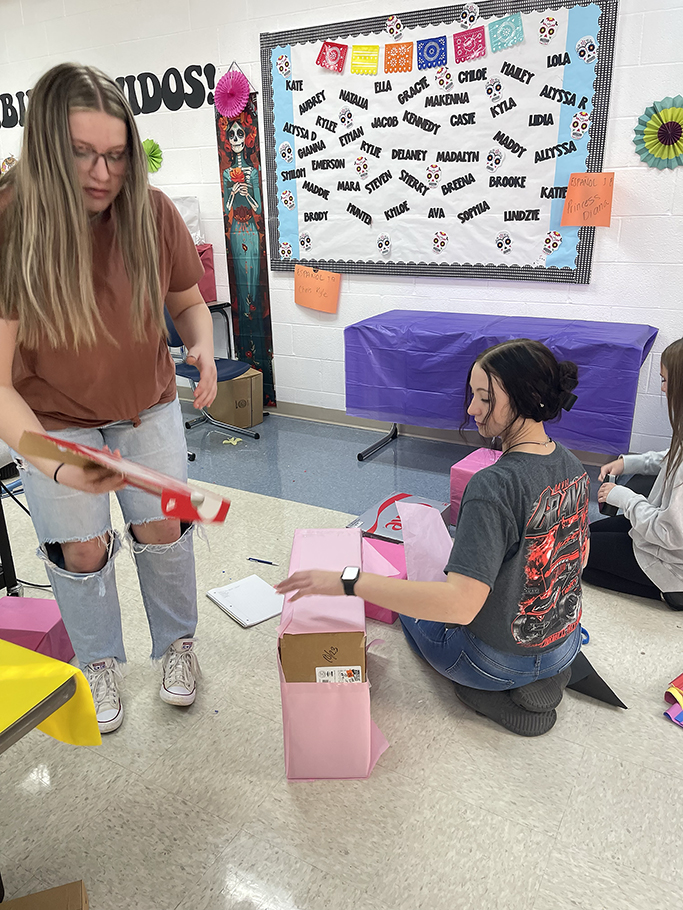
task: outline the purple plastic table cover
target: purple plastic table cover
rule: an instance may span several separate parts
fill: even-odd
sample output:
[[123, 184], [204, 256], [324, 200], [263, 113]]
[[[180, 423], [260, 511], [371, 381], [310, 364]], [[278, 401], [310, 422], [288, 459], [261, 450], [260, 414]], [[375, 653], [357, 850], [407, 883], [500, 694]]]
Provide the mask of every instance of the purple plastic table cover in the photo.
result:
[[640, 369], [659, 330], [647, 325], [511, 316], [498, 316], [405, 310], [393, 310], [345, 327], [346, 410], [350, 415], [416, 426], [451, 429], [460, 427], [464, 416], [467, 374], [475, 358], [490, 345], [522, 336], [543, 341], [560, 360], [573, 360], [579, 367], [578, 399], [572, 410], [547, 426], [551, 436], [571, 448], [602, 454], [628, 452]]

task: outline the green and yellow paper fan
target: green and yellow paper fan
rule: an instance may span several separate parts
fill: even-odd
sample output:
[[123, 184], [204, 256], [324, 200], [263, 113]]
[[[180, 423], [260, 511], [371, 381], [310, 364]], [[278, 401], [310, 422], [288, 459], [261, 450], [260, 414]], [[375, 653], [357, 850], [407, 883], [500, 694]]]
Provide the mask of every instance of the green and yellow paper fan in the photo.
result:
[[148, 170], [151, 174], [157, 172], [161, 167], [163, 160], [163, 154], [159, 145], [153, 139], [147, 139], [142, 142], [147, 158], [148, 166]]
[[672, 169], [683, 164], [683, 96], [679, 95], [674, 98], [668, 97], [646, 109], [639, 119], [635, 131], [634, 142], [638, 154], [648, 166], [660, 169]]

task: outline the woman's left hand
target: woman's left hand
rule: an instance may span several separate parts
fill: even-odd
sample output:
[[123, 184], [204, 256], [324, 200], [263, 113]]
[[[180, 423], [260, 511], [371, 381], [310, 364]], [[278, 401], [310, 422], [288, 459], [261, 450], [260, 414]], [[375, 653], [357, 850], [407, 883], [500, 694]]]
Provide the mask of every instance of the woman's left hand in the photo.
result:
[[290, 599], [294, 601], [304, 596], [317, 595], [335, 596], [344, 595], [344, 590], [341, 579], [341, 573], [321, 570], [308, 570], [296, 572], [276, 585], [275, 588], [278, 594], [285, 594], [296, 592]]
[[611, 483], [603, 483], [598, 490], [597, 499], [599, 503], [603, 503], [607, 501], [607, 497], [610, 491], [618, 485]]
[[205, 350], [199, 346], [195, 346], [188, 349], [185, 362], [198, 368], [200, 375], [200, 379], [194, 391], [194, 408], [199, 409], [209, 406], [215, 399], [217, 392], [217, 374], [213, 350]]

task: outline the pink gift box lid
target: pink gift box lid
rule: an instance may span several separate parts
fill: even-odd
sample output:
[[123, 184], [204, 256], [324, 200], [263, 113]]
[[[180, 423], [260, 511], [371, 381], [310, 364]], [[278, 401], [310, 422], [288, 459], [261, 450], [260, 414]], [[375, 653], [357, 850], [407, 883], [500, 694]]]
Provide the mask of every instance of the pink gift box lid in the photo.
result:
[[29, 598], [5, 596], [0, 599], [0, 638], [57, 659], [68, 661], [75, 655], [63, 622], [56, 600], [44, 598]]

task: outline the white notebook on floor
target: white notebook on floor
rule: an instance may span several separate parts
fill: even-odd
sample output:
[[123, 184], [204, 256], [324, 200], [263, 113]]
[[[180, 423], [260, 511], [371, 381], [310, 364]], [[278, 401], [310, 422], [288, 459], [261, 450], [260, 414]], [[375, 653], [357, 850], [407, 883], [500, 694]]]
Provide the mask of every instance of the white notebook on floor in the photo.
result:
[[284, 596], [276, 593], [275, 589], [257, 575], [252, 575], [225, 586], [209, 590], [206, 595], [232, 618], [244, 627], [250, 627], [279, 615], [282, 610]]

